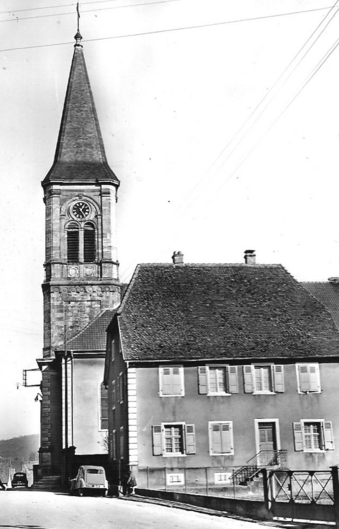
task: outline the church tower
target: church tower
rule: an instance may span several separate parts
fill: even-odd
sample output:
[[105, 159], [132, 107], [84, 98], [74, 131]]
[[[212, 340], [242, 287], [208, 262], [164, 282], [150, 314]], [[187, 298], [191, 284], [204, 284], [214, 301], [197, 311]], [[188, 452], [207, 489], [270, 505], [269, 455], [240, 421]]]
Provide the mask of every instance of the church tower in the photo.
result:
[[[98, 322], [105, 312], [107, 319], [120, 300], [120, 289], [116, 242], [116, 206], [119, 181], [108, 165], [83, 53], [79, 30], [75, 36], [76, 40], [55, 155], [54, 163], [42, 183], [46, 211], [45, 222], [45, 278], [42, 286], [44, 309], [44, 339], [43, 358], [37, 361], [42, 371], [41, 438], [39, 467], [42, 474], [61, 474], [64, 454], [74, 443], [72, 428], [75, 418], [84, 414], [84, 410], [74, 408], [74, 402], [81, 403], [81, 398], [76, 395], [82, 380], [87, 387], [81, 390], [86, 394], [85, 400], [87, 413], [91, 413], [89, 398], [92, 377], [98, 377], [98, 385], [103, 378], [104, 352], [100, 348], [105, 339], [105, 328], [100, 329], [102, 336], [96, 341]], [[93, 438], [94, 445], [99, 443], [91, 432], [84, 432], [88, 439]], [[73, 342], [86, 329], [86, 340]], [[96, 322], [95, 329], [91, 334], [92, 322]], [[97, 400], [96, 392], [92, 399]]]

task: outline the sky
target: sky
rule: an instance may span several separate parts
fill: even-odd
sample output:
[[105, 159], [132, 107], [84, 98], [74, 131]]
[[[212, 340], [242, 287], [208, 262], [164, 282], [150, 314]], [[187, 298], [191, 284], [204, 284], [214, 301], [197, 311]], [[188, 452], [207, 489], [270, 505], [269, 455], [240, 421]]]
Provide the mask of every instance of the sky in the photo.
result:
[[[118, 208], [118, 248], [121, 281], [128, 282], [137, 263], [170, 262], [173, 251], [183, 251], [185, 263], [240, 263], [246, 249], [256, 249], [257, 263], [281, 263], [298, 281], [324, 281], [339, 274], [338, 178], [339, 166], [339, 14], [333, 0], [84, 0], [80, 2], [80, 28], [85, 57], [109, 164], [120, 180]], [[2, 400], [0, 411], [0, 440], [39, 432], [39, 405], [34, 398], [40, 389], [22, 387], [22, 369], [36, 367], [35, 359], [42, 356], [42, 292], [44, 252], [44, 208], [41, 182], [52, 165], [72, 56], [77, 21], [75, 1], [55, 0], [0, 0], [0, 158], [2, 227], [0, 231], [1, 269], [0, 330], [1, 334], [0, 373]]]

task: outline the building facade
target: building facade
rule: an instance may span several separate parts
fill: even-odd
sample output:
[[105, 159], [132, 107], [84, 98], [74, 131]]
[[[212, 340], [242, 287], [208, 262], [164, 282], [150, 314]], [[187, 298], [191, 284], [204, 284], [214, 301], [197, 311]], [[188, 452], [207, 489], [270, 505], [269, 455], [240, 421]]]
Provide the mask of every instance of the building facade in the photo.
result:
[[336, 381], [339, 374], [339, 336], [329, 312], [312, 296], [280, 265], [257, 265], [251, 252], [245, 264], [215, 265], [183, 264], [180, 258], [172, 265], [138, 265], [124, 298], [109, 327], [104, 380], [109, 392], [109, 424], [110, 460], [117, 476], [127, 467], [131, 467], [141, 488], [163, 486], [166, 474], [166, 486], [185, 482], [186, 473], [196, 471], [197, 481], [207, 473], [210, 482], [215, 483], [223, 476], [227, 478], [246, 465], [296, 469], [326, 469], [337, 462], [339, 451], [339, 414], [336, 404], [339, 396]]
[[42, 286], [44, 309], [44, 340], [43, 357], [37, 360], [42, 373], [41, 435], [39, 470], [40, 474], [68, 475], [69, 471], [67, 467], [69, 455], [93, 456], [106, 454], [105, 441], [107, 426], [103, 416], [107, 401], [105, 393], [101, 387], [105, 348], [105, 327], [112, 316], [111, 311], [120, 303], [120, 289], [116, 242], [116, 206], [119, 181], [108, 165], [81, 44], [82, 37], [78, 31], [76, 39], [54, 162], [42, 183], [46, 213], [45, 264], [45, 279]]

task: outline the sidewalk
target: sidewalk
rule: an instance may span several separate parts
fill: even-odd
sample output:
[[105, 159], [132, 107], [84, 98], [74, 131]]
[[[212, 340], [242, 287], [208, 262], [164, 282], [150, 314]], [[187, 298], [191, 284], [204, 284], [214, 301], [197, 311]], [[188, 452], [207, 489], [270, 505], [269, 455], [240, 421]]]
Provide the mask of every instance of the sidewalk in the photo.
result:
[[335, 529], [336, 525], [309, 521], [300, 522], [279, 520], [265, 521], [242, 517], [237, 515], [217, 510], [198, 507], [188, 504], [162, 499], [146, 497], [135, 494], [131, 496], [119, 496], [124, 501], [129, 501], [156, 504], [173, 508], [203, 513], [209, 515], [251, 522], [264, 527], [273, 527], [285, 529]]

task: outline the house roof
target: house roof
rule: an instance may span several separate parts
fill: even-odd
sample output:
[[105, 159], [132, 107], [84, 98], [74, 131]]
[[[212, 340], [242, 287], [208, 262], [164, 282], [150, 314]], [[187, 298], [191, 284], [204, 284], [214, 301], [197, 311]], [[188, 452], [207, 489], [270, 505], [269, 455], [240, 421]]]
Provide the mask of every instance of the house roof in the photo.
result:
[[126, 361], [175, 361], [207, 359], [284, 358], [313, 358], [321, 356], [337, 356], [339, 352], [339, 335], [328, 310], [316, 299], [280, 265], [206, 264], [173, 265], [168, 264], [144, 264], [137, 267], [118, 313], [123, 355]]
[[43, 186], [52, 183], [91, 184], [99, 182], [112, 183], [118, 187], [119, 181], [108, 165], [91, 88], [84, 58], [82, 47], [80, 43], [81, 35], [77, 34], [78, 39], [74, 49], [74, 53], [69, 78], [54, 161], [53, 165], [42, 183]]
[[301, 284], [329, 310], [332, 316], [336, 326], [339, 330], [339, 282], [306, 282]]
[[[106, 330], [116, 311], [107, 309], [101, 313], [83, 329], [67, 343], [68, 350], [77, 351], [98, 351], [100, 350], [105, 351], [106, 347]], [[64, 350], [61, 347], [60, 350]]]

